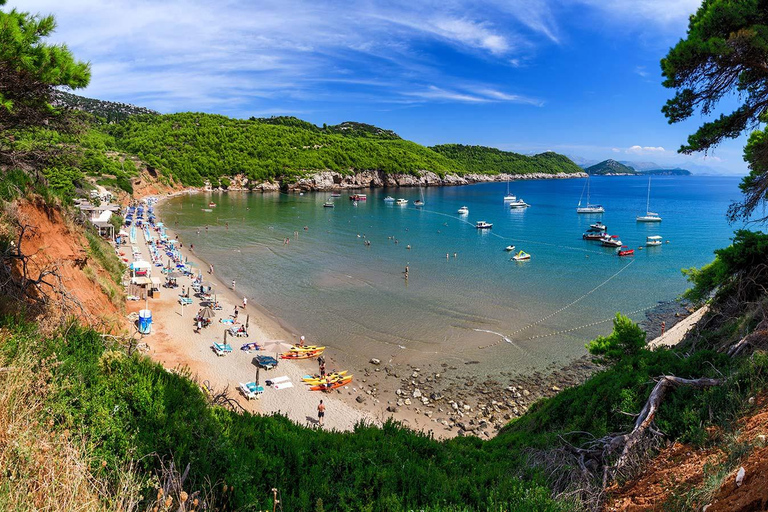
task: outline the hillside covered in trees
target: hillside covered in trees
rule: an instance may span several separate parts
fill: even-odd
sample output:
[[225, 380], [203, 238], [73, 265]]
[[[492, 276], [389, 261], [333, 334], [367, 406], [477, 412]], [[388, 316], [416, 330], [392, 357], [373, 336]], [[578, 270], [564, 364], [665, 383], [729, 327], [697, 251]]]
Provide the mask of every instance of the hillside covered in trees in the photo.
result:
[[[466, 146], [441, 146], [431, 149], [403, 139], [393, 132], [365, 124], [348, 122], [333, 126], [320, 127], [292, 117], [240, 120], [218, 115], [195, 113], [180, 113], [160, 116], [136, 116], [104, 129], [113, 137], [116, 149], [136, 155], [152, 166], [188, 185], [202, 185], [206, 178], [215, 184], [221, 177], [243, 174], [253, 181], [267, 181], [325, 170], [347, 173], [364, 170], [378, 170], [390, 173], [417, 174], [421, 171], [432, 171], [439, 175], [475, 173], [493, 174], [503, 172], [514, 174], [580, 172], [579, 168], [564, 156], [550, 153], [530, 157], [486, 148], [474, 151], [449, 150]], [[486, 158], [488, 154], [501, 155], [497, 159]]]
[[462, 165], [468, 173], [500, 173], [519, 174], [542, 173], [552, 174], [561, 173], [577, 173], [583, 170], [566, 156], [552, 152], [546, 152], [533, 156], [528, 156], [516, 153], [483, 146], [474, 146], [458, 144], [447, 144], [430, 147], [432, 150]]
[[87, 112], [109, 123], [122, 121], [133, 115], [146, 114], [156, 115], [160, 113], [147, 108], [125, 103], [108, 101], [84, 97], [63, 91], [59, 90], [53, 90], [53, 103], [55, 106], [64, 107]]

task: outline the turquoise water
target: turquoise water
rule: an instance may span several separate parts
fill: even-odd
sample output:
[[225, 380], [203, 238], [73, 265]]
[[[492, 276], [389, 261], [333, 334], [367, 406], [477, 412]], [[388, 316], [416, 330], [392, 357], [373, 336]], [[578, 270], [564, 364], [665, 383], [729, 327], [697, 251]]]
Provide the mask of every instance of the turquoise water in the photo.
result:
[[[239, 290], [316, 343], [332, 346], [336, 355], [351, 362], [376, 357], [386, 360], [445, 361], [480, 361], [486, 370], [540, 368], [550, 363], [562, 363], [584, 352], [584, 342], [611, 331], [610, 319], [619, 310], [640, 321], [647, 309], [679, 295], [687, 287], [680, 268], [702, 265], [712, 260], [714, 249], [727, 245], [733, 230], [724, 217], [729, 203], [739, 198], [738, 178], [710, 177], [655, 177], [651, 185], [651, 208], [664, 218], [660, 224], [636, 223], [635, 216], [645, 212], [647, 179], [636, 177], [592, 177], [592, 201], [605, 205], [606, 214], [581, 216], [574, 211], [584, 184], [583, 179], [511, 182], [510, 191], [533, 206], [524, 210], [511, 210], [503, 204], [505, 183], [423, 189], [426, 205], [422, 210], [411, 206], [420, 193], [418, 189], [365, 190], [369, 199], [355, 207], [345, 194], [334, 200], [336, 208], [323, 208], [331, 193], [207, 193], [174, 198], [160, 206], [161, 216], [199, 255], [216, 266], [216, 273], [227, 282], [235, 279]], [[659, 234], [671, 243], [637, 252], [634, 257], [618, 258], [614, 251], [581, 239], [581, 235], [595, 220], [602, 220], [625, 244], [637, 249], [648, 235]], [[531, 261], [516, 263], [504, 249], [509, 243], [533, 255]], [[385, 195], [410, 199], [406, 208], [382, 201]], [[479, 231], [473, 226], [478, 219], [494, 223], [492, 231]], [[211, 200], [218, 205], [211, 214], [201, 211]], [[460, 206], [468, 206], [470, 214], [462, 218], [456, 212]], [[410, 273], [407, 282], [401, 274], [407, 265]], [[505, 335], [509, 342], [483, 330]]]

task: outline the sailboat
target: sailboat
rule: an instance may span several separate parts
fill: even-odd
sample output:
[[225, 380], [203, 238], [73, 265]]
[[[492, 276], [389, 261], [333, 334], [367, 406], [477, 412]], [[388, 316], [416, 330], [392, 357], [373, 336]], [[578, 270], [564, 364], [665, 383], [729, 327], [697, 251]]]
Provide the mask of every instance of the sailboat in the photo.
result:
[[590, 204], [590, 177], [588, 176], [586, 181], [585, 186], [587, 193], [587, 201], [586, 205], [582, 207], [581, 205], [584, 192], [584, 188], [582, 191], [582, 195], [577, 206], [577, 213], [582, 214], [591, 214], [604, 213], [604, 208], [600, 205], [594, 205]]
[[508, 203], [516, 201], [516, 196], [511, 194], [510, 195], [509, 186], [509, 179], [507, 176], [507, 189], [506, 194], [503, 199], [504, 203]]
[[651, 180], [651, 176], [649, 174], [647, 198], [646, 214], [635, 217], [637, 222], [661, 222], [662, 220], [658, 213], [656, 213], [649, 211], [650, 189]]
[[419, 207], [423, 207], [425, 203], [424, 198], [423, 189], [421, 185], [419, 186], [420, 192], [420, 199], [414, 201], [414, 206]]

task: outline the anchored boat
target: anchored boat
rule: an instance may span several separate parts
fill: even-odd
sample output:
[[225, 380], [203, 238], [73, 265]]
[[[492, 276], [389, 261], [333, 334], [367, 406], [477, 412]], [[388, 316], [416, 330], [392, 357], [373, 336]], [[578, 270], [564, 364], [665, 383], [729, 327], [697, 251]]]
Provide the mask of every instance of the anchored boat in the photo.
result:
[[518, 254], [512, 257], [512, 260], [517, 261], [523, 261], [530, 260], [531, 258], [530, 254], [527, 253], [521, 250]]
[[656, 235], [651, 235], [653, 236], [648, 236], [646, 240], [646, 246], [658, 246], [662, 245], [662, 236]]

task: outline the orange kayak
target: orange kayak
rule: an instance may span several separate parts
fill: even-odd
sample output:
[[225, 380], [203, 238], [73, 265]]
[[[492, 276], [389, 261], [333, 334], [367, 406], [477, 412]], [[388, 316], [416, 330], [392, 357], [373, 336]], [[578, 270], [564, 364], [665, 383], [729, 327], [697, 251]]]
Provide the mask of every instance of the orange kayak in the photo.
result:
[[316, 357], [322, 354], [323, 350], [315, 350], [317, 351], [303, 352], [287, 352], [280, 355], [281, 359], [307, 359]]
[[315, 385], [310, 387], [310, 390], [315, 391], [326, 391], [338, 388], [346, 385], [353, 380], [351, 375], [343, 378], [334, 382], [329, 386], [327, 386], [324, 384]]

